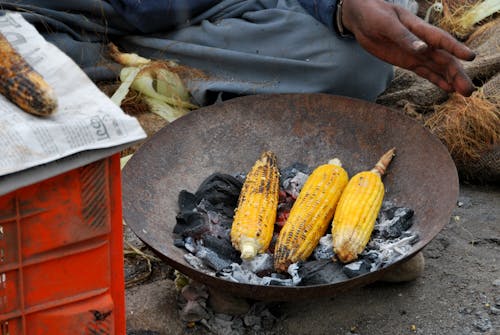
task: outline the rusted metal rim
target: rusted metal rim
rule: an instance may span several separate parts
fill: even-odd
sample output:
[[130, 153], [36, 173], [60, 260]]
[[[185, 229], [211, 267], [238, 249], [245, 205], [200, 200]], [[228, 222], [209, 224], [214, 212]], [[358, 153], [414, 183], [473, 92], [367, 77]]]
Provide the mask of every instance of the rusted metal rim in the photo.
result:
[[448, 222], [458, 196], [459, 184], [456, 168], [447, 150], [438, 139], [416, 122], [398, 111], [379, 105], [358, 100], [324, 94], [284, 94], [280, 95], [257, 95], [238, 98], [197, 110], [165, 127], [150, 138], [134, 155], [123, 170], [123, 211], [125, 221], [138, 236], [170, 265], [194, 279], [220, 290], [240, 296], [261, 300], [293, 300], [331, 295], [378, 280], [385, 269], [339, 283], [299, 287], [264, 286], [234, 283], [207, 275], [192, 268], [183, 260], [184, 251], [174, 246], [172, 233], [178, 208], [177, 197], [182, 188], [194, 192], [202, 181], [213, 172], [237, 173], [247, 171], [263, 150], [271, 150], [276, 153], [281, 168], [295, 162], [302, 162], [314, 166], [325, 162], [334, 157], [339, 157], [350, 176], [373, 165], [382, 153], [395, 146], [397, 153], [384, 179], [386, 198], [396, 205], [408, 206], [415, 210], [413, 229], [419, 233], [420, 241], [414, 245], [407, 259], [428, 244]]

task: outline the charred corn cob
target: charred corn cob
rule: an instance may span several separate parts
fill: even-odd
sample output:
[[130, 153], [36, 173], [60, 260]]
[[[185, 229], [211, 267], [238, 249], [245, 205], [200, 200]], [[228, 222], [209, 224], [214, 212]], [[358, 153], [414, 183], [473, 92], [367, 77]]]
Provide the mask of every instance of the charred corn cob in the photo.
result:
[[238, 200], [238, 204], [235, 213], [230, 235], [233, 246], [241, 252], [241, 259], [251, 259], [259, 253], [263, 252], [268, 248], [272, 238], [277, 211], [279, 192], [279, 172], [275, 154], [266, 150], [256, 162], [247, 176], [244, 183]]
[[318, 243], [320, 238], [324, 235], [332, 219], [338, 201], [344, 188], [348, 182], [348, 174], [341, 166], [341, 162], [337, 159], [333, 159], [327, 164], [321, 165], [314, 170], [308, 178], [291, 209], [290, 214], [278, 237], [274, 255], [274, 265], [276, 270], [280, 272], [285, 272], [290, 264], [294, 263], [300, 260], [306, 260], [311, 254]]
[[394, 155], [394, 147], [383, 155], [372, 170], [360, 172], [351, 178], [342, 195], [334, 215], [332, 227], [333, 248], [336, 255], [339, 260], [345, 263], [355, 260], [364, 249], [368, 242], [373, 231], [375, 222], [381, 207], [385, 191], [381, 178], [385, 172]]
[[46, 82], [39, 73], [35, 71], [11, 45], [4, 36], [0, 32], [0, 93], [28, 113], [43, 116], [49, 115], [53, 113], [57, 107], [57, 100], [54, 91]]

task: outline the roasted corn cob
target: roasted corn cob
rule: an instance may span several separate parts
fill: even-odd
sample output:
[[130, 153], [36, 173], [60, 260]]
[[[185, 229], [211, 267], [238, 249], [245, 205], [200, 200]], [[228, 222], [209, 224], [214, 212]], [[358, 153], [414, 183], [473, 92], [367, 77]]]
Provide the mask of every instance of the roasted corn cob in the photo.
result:
[[277, 165], [277, 160], [275, 154], [269, 151], [265, 151], [260, 157], [247, 175], [240, 194], [237, 207], [235, 213], [230, 235], [233, 246], [241, 252], [241, 259], [251, 259], [259, 253], [263, 252], [268, 248], [272, 238], [277, 211], [279, 192], [279, 171]]
[[57, 100], [54, 91], [46, 82], [39, 73], [37, 73], [11, 45], [4, 36], [0, 32], [0, 93], [28, 113], [43, 116], [51, 115], [57, 107]]
[[372, 170], [360, 172], [351, 178], [344, 191], [341, 197], [333, 218], [332, 229], [333, 246], [335, 254], [340, 261], [346, 263], [355, 260], [364, 249], [368, 242], [372, 233], [376, 219], [380, 210], [385, 191], [381, 178], [385, 172], [394, 155], [394, 147], [383, 155]]
[[337, 159], [333, 159], [327, 164], [321, 165], [314, 170], [306, 181], [290, 212], [289, 216], [278, 237], [275, 249], [274, 258], [274, 265], [276, 270], [280, 272], [285, 272], [290, 264], [294, 263], [300, 260], [306, 260], [311, 254], [318, 243], [320, 238], [324, 235], [332, 219], [338, 201], [344, 188], [348, 182], [348, 174], [341, 166], [341, 162]]

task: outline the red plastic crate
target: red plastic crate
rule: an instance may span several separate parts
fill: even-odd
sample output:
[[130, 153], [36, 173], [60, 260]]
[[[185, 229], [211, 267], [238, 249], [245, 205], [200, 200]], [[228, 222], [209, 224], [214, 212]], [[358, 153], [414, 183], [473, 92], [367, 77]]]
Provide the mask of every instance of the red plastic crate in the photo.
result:
[[0, 197], [0, 335], [83, 334], [125, 334], [125, 318], [121, 191], [120, 167], [119, 154], [115, 155], [12, 192]]

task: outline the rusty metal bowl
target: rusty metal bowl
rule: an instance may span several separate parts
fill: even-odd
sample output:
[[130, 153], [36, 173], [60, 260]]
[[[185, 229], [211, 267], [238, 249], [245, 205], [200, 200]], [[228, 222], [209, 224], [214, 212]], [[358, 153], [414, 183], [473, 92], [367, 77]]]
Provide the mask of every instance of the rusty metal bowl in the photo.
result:
[[[262, 300], [284, 301], [327, 296], [376, 281], [388, 269], [414, 255], [432, 240], [448, 222], [458, 196], [459, 184], [456, 168], [447, 150], [438, 139], [416, 122], [398, 111], [368, 102], [323, 94], [285, 94], [281, 95], [257, 95], [238, 98], [197, 110], [163, 128], [140, 147], [123, 170], [123, 218], [137, 236], [171, 266], [190, 277], [211, 287], [239, 296]], [[194, 192], [205, 178], [214, 172], [236, 173], [248, 171], [263, 149], [276, 152], [281, 168], [298, 161], [315, 167], [333, 157], [339, 157], [350, 175], [373, 166], [383, 152], [395, 146], [397, 154], [384, 178], [387, 199], [398, 205], [411, 207], [415, 211], [413, 229], [421, 237], [404, 259], [384, 269], [338, 283], [297, 287], [265, 286], [235, 283], [211, 276], [194, 269], [183, 258], [185, 251], [174, 246], [172, 233], [178, 208], [177, 201], [179, 192], [183, 189]]]

